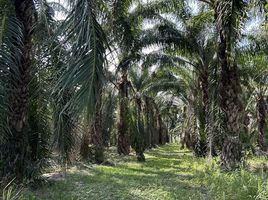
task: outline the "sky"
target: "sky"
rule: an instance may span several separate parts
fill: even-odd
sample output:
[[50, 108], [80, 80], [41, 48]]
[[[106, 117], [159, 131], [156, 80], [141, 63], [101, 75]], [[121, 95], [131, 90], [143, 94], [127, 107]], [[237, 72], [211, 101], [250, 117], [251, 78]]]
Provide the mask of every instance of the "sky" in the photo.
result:
[[[67, 0], [47, 0], [47, 2], [54, 2], [62, 4], [63, 6], [67, 8], [68, 6], [67, 2], [65, 1]], [[58, 20], [64, 20], [66, 16], [62, 13], [60, 12], [55, 12], [55, 18]]]

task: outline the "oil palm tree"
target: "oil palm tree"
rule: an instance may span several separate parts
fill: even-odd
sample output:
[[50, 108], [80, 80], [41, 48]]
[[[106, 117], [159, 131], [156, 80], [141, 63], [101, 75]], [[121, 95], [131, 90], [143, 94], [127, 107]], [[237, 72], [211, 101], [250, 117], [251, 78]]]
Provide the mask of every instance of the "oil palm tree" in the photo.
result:
[[[12, 176], [14, 175], [19, 179], [25, 176], [32, 177], [36, 167], [40, 166], [40, 160], [46, 156], [37, 151], [51, 139], [45, 137], [50, 131], [48, 121], [51, 114], [48, 105], [55, 105], [54, 115], [56, 139], [58, 146], [67, 157], [72, 146], [71, 141], [71, 134], [67, 135], [72, 129], [67, 128], [68, 122], [76, 122], [82, 112], [86, 111], [88, 120], [93, 115], [96, 119], [94, 112], [101, 95], [98, 93], [102, 86], [103, 66], [105, 55], [105, 36], [95, 17], [94, 1], [75, 1], [70, 4], [72, 11], [61, 27], [66, 32], [60, 33], [60, 37], [54, 37], [49, 41], [51, 45], [39, 45], [38, 42], [42, 34], [49, 36], [53, 34], [48, 25], [50, 19], [44, 18], [44, 14], [53, 15], [52, 10], [45, 1], [38, 1], [25, 0], [5, 3], [2, 17], [1, 48], [1, 85], [1, 115], [1, 148], [6, 150], [1, 152], [1, 173]], [[51, 91], [44, 79], [52, 79], [51, 73], [55, 73], [57, 81], [54, 87], [55, 100], [45, 96]], [[102, 155], [102, 145], [98, 136], [99, 132], [95, 132], [96, 150], [100, 152], [96, 155]], [[62, 53], [57, 46], [64, 47], [65, 57], [57, 58], [58, 54]], [[85, 20], [77, 21], [77, 16], [83, 16]], [[48, 129], [39, 130], [40, 125]], [[51, 65], [56, 68], [50, 70]], [[82, 23], [77, 26], [78, 21]], [[35, 32], [36, 28], [41, 28]], [[39, 112], [40, 116], [36, 117]], [[68, 62], [68, 66], [64, 65]]]
[[112, 28], [115, 39], [114, 39], [119, 47], [120, 54], [118, 55], [120, 60], [119, 63], [118, 68], [121, 72], [121, 79], [118, 84], [119, 92], [119, 111], [118, 134], [118, 153], [126, 155], [130, 152], [129, 130], [128, 117], [129, 91], [131, 86], [128, 77], [128, 70], [133, 62], [137, 60], [138, 43], [137, 36], [139, 32], [141, 27], [141, 23], [137, 17], [132, 17], [132, 15], [129, 11], [130, 6], [132, 6], [136, 1], [131, 1], [126, 0], [122, 1], [115, 1], [113, 7], [113, 15], [114, 17], [113, 22], [114, 28]]
[[[71, 11], [64, 22], [59, 33], [64, 39], [63, 43], [68, 43], [71, 47], [69, 54], [69, 58], [67, 61], [68, 67], [64, 66], [61, 70], [61, 75], [54, 89], [55, 92], [60, 99], [64, 95], [65, 91], [75, 91], [67, 101], [62, 111], [59, 113], [60, 117], [69, 113], [73, 113], [72, 117], [77, 120], [82, 113], [85, 113], [85, 117], [89, 125], [90, 129], [88, 132], [91, 136], [95, 152], [95, 162], [103, 162], [103, 143], [102, 138], [100, 108], [102, 104], [101, 100], [103, 87], [106, 50], [108, 46], [105, 33], [97, 19], [99, 12], [98, 2], [93, 0], [78, 0], [76, 1], [70, 1]], [[88, 144], [84, 146], [87, 148]]]
[[241, 150], [241, 145], [239, 140], [239, 136], [241, 133], [241, 122], [243, 118], [243, 106], [239, 96], [241, 89], [238, 70], [234, 55], [234, 46], [239, 36], [239, 33], [241, 29], [241, 25], [246, 13], [247, 3], [244, 1], [228, 1], [224, 2], [220, 1], [216, 1], [214, 5], [215, 7], [216, 21], [220, 39], [218, 52], [219, 60], [219, 66], [221, 70], [221, 87], [220, 91], [221, 101], [221, 108], [224, 114], [224, 118], [223, 120], [225, 131], [226, 136], [224, 142], [221, 157], [221, 162], [223, 167], [227, 169], [232, 169], [236, 168], [239, 164], [241, 160], [242, 155]]
[[[10, 37], [10, 45], [8, 47], [13, 59], [9, 61], [14, 64], [8, 73], [9, 73], [11, 83], [9, 86], [9, 90], [10, 90], [8, 99], [9, 103], [9, 108], [7, 116], [8, 121], [7, 124], [10, 130], [11, 137], [8, 138], [10, 153], [6, 158], [7, 162], [6, 166], [9, 170], [14, 172], [19, 178], [23, 177], [24, 157], [27, 152], [28, 143], [26, 135], [29, 114], [28, 110], [30, 96], [29, 92], [30, 88], [29, 87], [32, 76], [32, 57], [31, 59], [33, 29], [36, 18], [35, 17], [36, 9], [33, 1], [14, 1], [13, 5], [14, 13], [12, 21], [14, 26], [9, 25], [10, 29], [14, 28], [13, 34], [18, 33], [18, 35], [13, 39], [11, 34], [6, 36]], [[10, 165], [7, 163], [13, 163]], [[19, 159], [15, 158], [18, 156]]]
[[[178, 68], [187, 66], [188, 67], [194, 69], [194, 73], [196, 85], [193, 89], [195, 113], [198, 121], [198, 129], [200, 140], [196, 147], [196, 155], [205, 156], [207, 153], [207, 141], [210, 137], [208, 133], [207, 134], [208, 128], [210, 103], [213, 97], [209, 95], [212, 91], [212, 77], [213, 69], [216, 68], [216, 56], [214, 52], [216, 51], [216, 37], [215, 28], [213, 28], [213, 13], [203, 8], [199, 13], [193, 16], [189, 13], [187, 18], [183, 18], [179, 21], [181, 25], [178, 27], [172, 21], [167, 19], [160, 24], [151, 29], [144, 31], [142, 41], [149, 44], [159, 44], [164, 45], [164, 53], [152, 53], [146, 56], [145, 63], [152, 64], [160, 63], [163, 68], [165, 66]], [[180, 19], [179, 16], [176, 18]]]
[[[159, 108], [160, 104], [156, 102], [157, 94], [163, 90], [163, 87], [167, 87], [167, 82], [165, 81], [170, 81], [170, 77], [163, 74], [156, 77], [155, 76], [151, 76], [148, 68], [142, 68], [134, 66], [129, 69], [129, 73], [128, 73], [131, 86], [130, 95], [130, 100], [129, 119], [130, 142], [131, 146], [136, 152], [138, 161], [145, 161], [144, 152], [146, 148], [150, 148], [157, 145], [165, 145], [168, 141], [168, 134], [167, 127], [163, 118], [161, 112]], [[159, 81], [163, 83], [159, 85]]]
[[[119, 63], [118, 67], [121, 71], [121, 79], [119, 83], [120, 105], [120, 114], [118, 126], [118, 152], [124, 154], [128, 154], [130, 145], [129, 141], [128, 124], [126, 120], [128, 111], [127, 112], [128, 98], [128, 91], [130, 87], [128, 76], [128, 70], [130, 66], [136, 63], [140, 60], [140, 56], [143, 46], [149, 45], [140, 41], [142, 27], [142, 23], [144, 19], [156, 19], [161, 20], [165, 19], [158, 12], [168, 12], [171, 6], [173, 9], [174, 7], [178, 8], [182, 5], [181, 2], [167, 1], [163, 1], [153, 2], [146, 4], [140, 1], [131, 1], [125, 0], [123, 1], [115, 1], [113, 8], [113, 18], [114, 16], [112, 31], [113, 29], [114, 40], [119, 48]], [[133, 11], [129, 11], [132, 5], [134, 7]], [[181, 9], [177, 10], [181, 12]]]
[[239, 140], [239, 136], [241, 132], [241, 127], [240, 123], [243, 118], [243, 107], [239, 95], [241, 91], [238, 68], [235, 57], [235, 48], [236, 43], [239, 38], [243, 21], [246, 17], [246, 13], [248, 5], [248, 2], [241, 0], [242, 1], [237, 1], [199, 0], [209, 6], [214, 11], [215, 21], [219, 37], [218, 50], [218, 65], [221, 71], [220, 80], [220, 95], [221, 101], [220, 105], [223, 115], [223, 125], [225, 137], [221, 156], [221, 164], [224, 169], [234, 169], [239, 165], [242, 156], [241, 149], [241, 145]]
[[255, 108], [252, 116], [256, 116], [257, 121], [256, 125], [257, 131], [257, 145], [261, 151], [267, 151], [267, 137], [265, 133], [267, 128], [267, 124], [266, 120], [267, 114], [267, 105], [266, 100], [267, 92], [267, 83], [266, 79], [267, 75], [266, 64], [267, 58], [266, 53], [267, 55], [267, 40], [265, 34], [262, 29], [259, 34], [251, 35], [247, 37], [248, 41], [246, 46], [245, 44], [240, 50], [239, 60], [239, 64], [243, 66], [243, 71], [242, 76], [243, 80], [243, 85], [245, 85], [248, 91], [244, 91], [244, 93], [249, 93], [249, 101], [255, 102]]
[[5, 174], [8, 178], [16, 176], [18, 179], [34, 177], [39, 173], [48, 155], [48, 146], [50, 135], [50, 127], [49, 122], [50, 110], [49, 112], [48, 78], [49, 64], [42, 62], [48, 58], [46, 48], [46, 39], [48, 39], [48, 33], [54, 23], [52, 9], [46, 1], [36, 1], [26, 0], [24, 1], [3, 2], [3, 8], [1, 11], [2, 24], [1, 33], [1, 52], [0, 77], [1, 87], [0, 91], [1, 107], [0, 143], [1, 149], [1, 176]]

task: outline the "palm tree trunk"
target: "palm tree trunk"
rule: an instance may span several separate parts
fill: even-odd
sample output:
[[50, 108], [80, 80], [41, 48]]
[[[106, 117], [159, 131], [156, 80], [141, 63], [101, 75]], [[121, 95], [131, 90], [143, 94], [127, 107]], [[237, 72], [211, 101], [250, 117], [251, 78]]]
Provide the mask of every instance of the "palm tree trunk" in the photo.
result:
[[267, 149], [267, 145], [265, 139], [265, 134], [266, 122], [267, 112], [266, 103], [262, 94], [261, 93], [257, 95], [257, 103], [256, 107], [258, 119], [258, 136], [257, 143], [261, 151], [266, 151]]
[[[82, 158], [82, 159], [87, 160], [91, 157], [95, 162], [99, 164], [103, 162], [104, 162], [104, 144], [103, 139], [102, 118], [102, 89], [99, 90], [100, 93], [99, 93], [95, 107], [95, 110], [91, 120], [86, 129], [86, 131], [82, 139], [80, 150], [80, 154]], [[93, 148], [94, 149], [90, 149], [89, 145], [93, 143]], [[91, 150], [95, 151], [91, 153]], [[88, 121], [85, 122], [88, 123]]]
[[208, 128], [207, 126], [209, 114], [208, 109], [209, 98], [208, 91], [208, 86], [209, 88], [208, 81], [208, 74], [209, 74], [207, 66], [203, 66], [203, 70], [201, 70], [199, 77], [198, 84], [198, 88], [201, 92], [201, 95], [198, 91], [194, 98], [198, 98], [199, 104], [201, 104], [201, 108], [199, 111], [199, 108], [197, 109], [199, 125], [199, 137], [197, 143], [198, 146], [194, 149], [196, 149], [195, 155], [199, 157], [205, 157], [207, 154], [207, 140], [208, 136], [207, 132]]
[[157, 127], [156, 125], [157, 133], [156, 132], [157, 136], [157, 144], [162, 145], [164, 145], [166, 142], [166, 137], [167, 133], [165, 129], [166, 129], [165, 124], [164, 125], [163, 120], [160, 112], [155, 102], [154, 103], [154, 104], [156, 112], [156, 123]]
[[151, 148], [156, 147], [156, 146], [158, 143], [159, 137], [158, 139], [157, 128], [157, 119], [155, 105], [153, 99], [150, 99], [149, 103], [150, 107], [150, 124], [151, 122], [150, 130], [150, 134]]
[[158, 144], [162, 145], [163, 143], [162, 128], [162, 120], [160, 115], [158, 112], [157, 117], [157, 130], [159, 137], [159, 139]]
[[26, 133], [26, 129], [28, 125], [28, 120], [29, 92], [29, 83], [30, 83], [32, 74], [31, 73], [32, 67], [31, 69], [32, 62], [31, 64], [32, 41], [31, 43], [32, 37], [34, 24], [35, 6], [33, 0], [15, 0], [14, 3], [16, 17], [22, 25], [22, 42], [18, 41], [14, 46], [18, 48], [14, 52], [14, 57], [19, 57], [18, 67], [16, 71], [11, 71], [11, 81], [12, 87], [10, 91], [9, 98], [10, 105], [9, 116], [9, 126], [13, 137], [9, 139], [10, 145], [13, 145], [13, 153], [9, 155], [9, 161], [8, 161], [10, 169], [15, 172], [16, 176], [19, 178], [24, 177], [23, 170], [25, 160], [24, 157], [26, 153], [28, 146], [28, 141]]
[[119, 114], [118, 135], [118, 152], [119, 154], [128, 155], [130, 152], [129, 133], [128, 128], [129, 130], [128, 121], [128, 92], [130, 84], [130, 83], [127, 78], [127, 74], [125, 72], [122, 76], [122, 79], [120, 83], [119, 84], [119, 92], [120, 96], [119, 109]]
[[186, 137], [187, 133], [186, 126], [187, 119], [186, 118], [186, 111], [187, 107], [185, 105], [182, 110], [182, 120], [183, 118], [182, 125], [181, 133], [180, 135], [181, 149], [184, 149], [186, 144]]
[[92, 120], [91, 131], [91, 137], [92, 143], [94, 146], [94, 160], [98, 163], [102, 163], [104, 160], [104, 148], [103, 143], [102, 124], [102, 89], [100, 89], [97, 102], [96, 101], [95, 112]]
[[241, 151], [242, 151], [241, 143], [239, 139], [241, 129], [240, 125], [242, 117], [242, 106], [239, 94], [241, 90], [239, 77], [238, 72], [237, 65], [228, 60], [227, 49], [227, 42], [222, 29], [220, 32], [219, 57], [219, 62], [221, 69], [221, 87], [220, 91], [221, 101], [221, 109], [224, 114], [223, 124], [225, 129], [225, 137], [221, 157], [221, 164], [223, 168], [230, 170], [236, 168], [240, 163], [242, 155]]
[[143, 123], [144, 123], [142, 118], [142, 101], [140, 95], [137, 94], [136, 97], [137, 114], [137, 118], [136, 118], [138, 125], [137, 123], [137, 128], [140, 130], [133, 131], [136, 133], [133, 133], [138, 135], [134, 136], [137, 138], [134, 140], [136, 144], [134, 144], [135, 152], [136, 150], [137, 160], [140, 162], [144, 162], [145, 160], [144, 152], [145, 148], [144, 139], [144, 130]]
[[151, 140], [152, 124], [151, 113], [152, 112], [150, 108], [150, 104], [149, 97], [145, 96], [144, 114], [145, 114], [146, 127], [145, 132], [146, 130], [145, 136], [146, 134], [145, 139], [145, 147], [147, 148], [151, 148], [152, 143]]
[[87, 160], [89, 159], [91, 155], [90, 154], [89, 143], [90, 145], [90, 133], [91, 129], [88, 125], [85, 129], [86, 129], [84, 134], [83, 135], [80, 148], [80, 155], [83, 160]]
[[152, 100], [151, 102], [153, 106], [152, 105], [153, 110], [152, 114], [151, 118], [152, 116], [152, 130], [153, 128], [152, 133], [152, 147], [156, 147], [156, 145], [159, 145], [159, 138], [158, 123], [158, 110], [154, 101]]
[[23, 45], [19, 48], [22, 52], [20, 59], [19, 73], [12, 73], [12, 77], [11, 77], [14, 82], [10, 97], [10, 100], [12, 104], [10, 111], [10, 125], [12, 130], [15, 134], [15, 137], [19, 140], [23, 138], [23, 132], [27, 124], [28, 113], [27, 113], [29, 101], [29, 85], [31, 78], [31, 59], [32, 43], [31, 43], [33, 27], [34, 22], [33, 18], [35, 9], [34, 4], [32, 0], [25, 0], [21, 1], [17, 0], [15, 3], [16, 16], [23, 25]]
[[214, 112], [215, 103], [213, 102], [209, 104], [208, 109], [208, 113], [207, 130], [207, 135], [208, 133], [207, 140], [207, 155], [210, 159], [211, 158], [217, 155], [215, 147], [216, 146], [215, 143], [214, 139], [215, 135], [215, 122], [214, 120], [215, 116]]

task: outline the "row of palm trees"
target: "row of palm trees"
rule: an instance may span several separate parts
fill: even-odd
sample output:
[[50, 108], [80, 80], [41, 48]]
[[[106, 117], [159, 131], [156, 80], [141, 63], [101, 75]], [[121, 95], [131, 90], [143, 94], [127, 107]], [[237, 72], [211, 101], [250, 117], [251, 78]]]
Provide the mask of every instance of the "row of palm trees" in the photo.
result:
[[[67, 8], [58, 3], [49, 3], [45, 0], [18, 0], [14, 1], [0, 1], [1, 5], [0, 108], [0, 161], [1, 177], [35, 177], [45, 165], [51, 152], [56, 150], [60, 153], [63, 163], [68, 163], [78, 142], [81, 158], [86, 160], [91, 159], [99, 164], [105, 161], [104, 151], [106, 146], [117, 145], [119, 154], [128, 155], [131, 147], [135, 150], [138, 161], [145, 161], [144, 152], [146, 148], [151, 148], [169, 141], [172, 134], [180, 133], [182, 143], [192, 150], [196, 156], [214, 156], [221, 152], [221, 165], [226, 169], [233, 169], [239, 166], [245, 146], [245, 140], [251, 137], [251, 127], [258, 128], [257, 132], [258, 138], [256, 142], [262, 151], [266, 151], [266, 121], [267, 115], [266, 100], [267, 76], [266, 63], [267, 40], [265, 33], [248, 37], [242, 46], [238, 41], [242, 38], [243, 25], [253, 10], [251, 3], [259, 7], [261, 16], [265, 8], [263, 1], [233, 1], [205, 0], [195, 1], [201, 6], [197, 13], [192, 13], [187, 1], [162, 0], [145, 3], [137, 0], [83, 0], [67, 1]], [[54, 19], [55, 10], [66, 13], [67, 17], [62, 21]], [[252, 109], [252, 92], [256, 102], [256, 114], [249, 116]], [[248, 121], [258, 119], [253, 127]], [[256, 143], [246, 142], [250, 148]], [[144, 29], [149, 22], [154, 26]], [[146, 48], [152, 51], [145, 53]]]
[[[185, 98], [188, 105], [185, 112], [191, 113], [194, 121], [190, 124], [193, 133], [199, 133], [195, 136], [190, 136], [187, 132], [185, 137], [193, 141], [187, 143], [189, 148], [193, 149], [196, 155], [201, 156], [209, 155], [212, 156], [216, 154], [215, 148], [219, 148], [221, 155], [221, 166], [226, 169], [233, 169], [239, 166], [244, 148], [243, 137], [251, 137], [247, 130], [249, 125], [247, 124], [248, 112], [244, 107], [244, 103], [248, 103], [247, 100], [242, 99], [242, 95], [249, 93], [244, 89], [243, 91], [240, 80], [245, 77], [240, 76], [239, 67], [247, 65], [245, 61], [238, 63], [239, 59], [248, 55], [248, 51], [245, 51], [247, 44], [239, 44], [239, 41], [242, 37], [242, 28], [248, 18], [249, 12], [252, 9], [249, 1], [200, 1], [201, 9], [198, 14], [183, 20], [178, 28], [176, 24], [171, 22], [167, 23], [163, 26], [157, 27], [158, 34], [155, 38], [162, 38], [161, 44], [167, 44], [164, 52], [168, 53], [168, 58], [173, 61], [173, 64], [168, 64], [172, 69], [175, 66], [174, 62], [191, 70], [191, 74], [187, 74], [180, 68], [175, 69], [175, 71], [179, 71], [179, 77], [183, 79], [188, 89]], [[266, 102], [262, 101], [262, 110], [257, 101], [258, 116], [261, 116], [263, 124], [257, 126], [266, 127], [266, 111], [265, 106]], [[265, 133], [258, 132], [258, 144], [264, 152], [266, 150], [261, 143], [265, 143]], [[258, 63], [259, 67], [262, 66], [266, 69], [267, 57], [261, 56], [263, 63]], [[264, 6], [264, 2], [257, 2], [260, 9]], [[268, 47], [265, 45], [260, 48], [259, 53]], [[251, 69], [256, 70], [258, 67], [251, 65]], [[250, 47], [255, 44], [248, 41]], [[260, 40], [260, 36], [256, 36], [256, 40]], [[180, 20], [180, 15], [175, 17]], [[264, 73], [265, 70], [256, 73]], [[247, 61], [251, 62], [252, 57]], [[172, 71], [174, 73], [174, 69], [167, 70]], [[263, 44], [267, 44], [266, 40]], [[264, 84], [267, 85], [266, 80]]]

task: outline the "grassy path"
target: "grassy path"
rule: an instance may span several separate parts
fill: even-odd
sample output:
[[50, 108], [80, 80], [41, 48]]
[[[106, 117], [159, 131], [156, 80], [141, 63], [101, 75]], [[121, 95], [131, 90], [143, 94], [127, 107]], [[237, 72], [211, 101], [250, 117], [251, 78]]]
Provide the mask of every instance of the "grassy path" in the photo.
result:
[[[244, 200], [249, 199], [268, 199], [267, 173], [263, 172], [254, 172], [243, 170], [238, 172], [226, 173], [221, 172], [215, 164], [209, 163], [207, 159], [197, 159], [192, 157], [191, 153], [183, 150], [180, 150], [178, 146], [174, 144], [151, 150], [146, 153], [146, 163], [136, 163], [135, 156], [119, 157], [114, 152], [110, 159], [117, 163], [116, 166], [102, 166], [80, 167], [74, 167], [69, 170], [66, 180], [59, 180], [50, 183], [36, 191], [26, 191], [23, 199], [70, 200], [74, 199], [97, 200], [143, 200], [147, 200], [204, 199], [240, 199]], [[265, 162], [265, 158], [255, 161], [255, 163], [260, 163]]]

